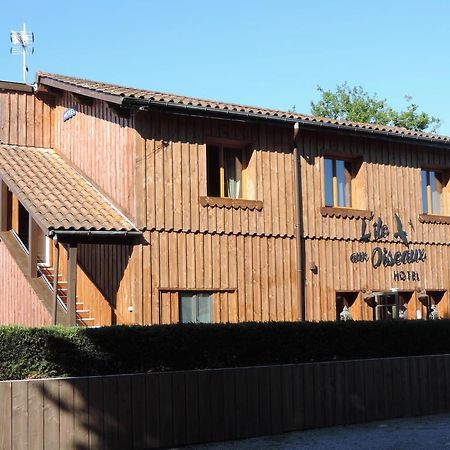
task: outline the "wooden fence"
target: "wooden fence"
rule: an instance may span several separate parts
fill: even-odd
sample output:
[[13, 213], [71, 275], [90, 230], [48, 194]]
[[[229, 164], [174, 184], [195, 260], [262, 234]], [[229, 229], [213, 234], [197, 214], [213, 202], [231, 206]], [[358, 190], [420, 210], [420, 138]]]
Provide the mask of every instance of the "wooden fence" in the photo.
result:
[[92, 377], [0, 382], [0, 446], [1, 450], [52, 449], [137, 449], [167, 447], [192, 443], [223, 440], [398, 417], [450, 412], [450, 355], [428, 356], [227, 369]]

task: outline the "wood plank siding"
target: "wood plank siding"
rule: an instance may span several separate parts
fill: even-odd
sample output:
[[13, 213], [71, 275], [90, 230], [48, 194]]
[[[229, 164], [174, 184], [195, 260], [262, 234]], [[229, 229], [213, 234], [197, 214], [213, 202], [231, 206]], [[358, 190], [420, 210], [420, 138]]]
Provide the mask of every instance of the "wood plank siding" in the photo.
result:
[[[144, 304], [152, 306], [145, 311], [144, 322], [149, 323], [165, 323], [178, 321], [178, 294], [183, 291], [203, 290], [214, 295], [214, 322], [229, 322], [283, 320], [291, 321], [299, 319], [299, 306], [297, 296], [294, 226], [294, 194], [293, 161], [290, 146], [293, 137], [282, 128], [139, 113], [137, 120], [138, 135], [136, 147], [145, 152], [145, 207], [141, 211], [142, 217], [137, 220], [145, 223], [149, 245], [144, 248]], [[262, 208], [256, 208], [254, 203], [243, 200], [233, 205], [219, 206], [202, 202], [207, 195], [206, 144], [221, 139], [238, 144], [247, 143], [250, 154], [247, 172], [248, 196], [250, 200], [262, 202]]]
[[42, 147], [53, 147], [52, 136], [53, 136], [52, 129], [52, 108], [53, 98], [48, 96], [43, 95], [37, 96], [30, 93], [15, 91], [6, 91], [0, 91], [0, 142], [9, 144]]
[[44, 305], [17, 264], [14, 258], [4, 242], [0, 240], [0, 316], [2, 324], [17, 324], [31, 326], [39, 326], [51, 324], [51, 317], [49, 312]]
[[[3, 90], [0, 94], [0, 141], [16, 144], [53, 147], [91, 182], [144, 233], [146, 244], [131, 247], [83, 244], [78, 249], [78, 297], [95, 316], [95, 324], [128, 323], [156, 324], [179, 321], [179, 295], [185, 291], [210, 293], [213, 298], [213, 321], [220, 322], [299, 320], [301, 308], [298, 281], [293, 144], [294, 129], [292, 125], [227, 120], [134, 110], [125, 115], [103, 100], [82, 97], [55, 89], [53, 99], [29, 93]], [[326, 130], [325, 126], [317, 131], [300, 129], [297, 145], [300, 156], [302, 211], [302, 246], [306, 320], [337, 320], [337, 292], [353, 296], [352, 313], [355, 319], [373, 319], [373, 310], [367, 298], [371, 292], [398, 290], [406, 299], [406, 315], [409, 319], [429, 314], [421, 299], [429, 292], [440, 291], [439, 312], [442, 317], [450, 317], [449, 297], [450, 281], [450, 219], [423, 216], [421, 169], [440, 169], [449, 176], [450, 152], [442, 143], [433, 147], [398, 139], [367, 138]], [[233, 200], [208, 196], [208, 145], [239, 146], [248, 157], [244, 172], [245, 198]], [[345, 208], [325, 207], [325, 158], [348, 160], [352, 166], [351, 205]], [[370, 260], [356, 263], [350, 260], [351, 254], [365, 252], [370, 257], [377, 246], [390, 252], [422, 250], [427, 259], [407, 264], [373, 268]], [[373, 222], [381, 219], [389, 233], [381, 239], [373, 239]], [[398, 215], [408, 236], [407, 247], [396, 234]], [[63, 121], [64, 111], [73, 107], [77, 114], [69, 120]], [[363, 222], [372, 233], [367, 242], [362, 242]], [[61, 274], [65, 274], [65, 254], [61, 251]]]
[[[417, 290], [438, 290], [447, 291], [450, 287], [450, 228], [448, 224], [436, 223], [422, 223], [418, 217], [422, 213], [421, 172], [422, 167], [450, 168], [450, 154], [448, 150], [426, 149], [419, 146], [393, 143], [374, 139], [346, 138], [329, 134], [301, 133], [299, 145], [302, 152], [302, 187], [304, 208], [303, 217], [305, 245], [306, 287], [306, 320], [336, 320], [336, 292], [369, 290], [374, 291], [387, 291], [393, 287], [412, 294], [412, 300], [407, 307], [408, 318], [414, 318], [415, 311], [421, 308]], [[393, 280], [393, 267], [380, 267], [374, 270], [370, 264], [355, 264], [350, 261], [350, 255], [354, 252], [371, 252], [376, 245], [372, 239], [370, 243], [360, 242], [363, 218], [336, 209], [330, 214], [323, 214], [324, 198], [324, 156], [336, 155], [361, 160], [358, 176], [362, 179], [354, 208], [369, 211], [375, 220], [380, 217], [390, 230], [390, 236], [378, 243], [392, 251], [404, 251], [405, 247], [393, 235], [396, 229], [395, 214], [400, 214], [410, 239], [410, 248], [424, 248], [427, 256], [426, 262], [417, 262], [398, 269], [417, 272], [421, 280]], [[355, 310], [355, 318], [373, 320], [372, 309], [363, 301], [360, 293]], [[447, 294], [439, 304], [441, 316], [450, 317]], [[318, 266], [317, 275], [310, 270], [311, 262]]]
[[[135, 220], [134, 169], [135, 165], [134, 154], [134, 132], [133, 115], [129, 118], [120, 117], [105, 101], [94, 101], [92, 105], [83, 103], [80, 99], [67, 92], [63, 92], [58, 98], [54, 111], [54, 125], [53, 129], [55, 149], [69, 160], [73, 166], [86, 176], [131, 219]], [[64, 111], [69, 108], [75, 108], [77, 112], [75, 117], [67, 121], [63, 121]]]

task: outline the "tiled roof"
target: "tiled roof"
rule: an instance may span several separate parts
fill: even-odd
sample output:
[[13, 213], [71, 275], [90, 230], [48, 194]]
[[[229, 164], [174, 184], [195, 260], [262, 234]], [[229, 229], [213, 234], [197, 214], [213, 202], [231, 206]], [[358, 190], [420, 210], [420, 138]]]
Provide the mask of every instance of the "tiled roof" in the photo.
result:
[[346, 127], [369, 132], [377, 132], [402, 137], [420, 139], [437, 142], [450, 143], [450, 137], [429, 133], [413, 131], [400, 127], [392, 127], [376, 124], [345, 121], [270, 109], [208, 100], [128, 87], [54, 74], [42, 72], [37, 72], [37, 82], [45, 84], [52, 80], [66, 85], [68, 90], [75, 88], [81, 88], [99, 94], [114, 96], [120, 99], [139, 99], [152, 101], [156, 103], [199, 107], [209, 109], [213, 111], [236, 112], [251, 114], [257, 116], [301, 121], [313, 125], [323, 126]]
[[38, 223], [49, 230], [136, 231], [135, 226], [119, 211], [91, 184], [54, 151], [50, 149], [0, 144], [0, 176]]

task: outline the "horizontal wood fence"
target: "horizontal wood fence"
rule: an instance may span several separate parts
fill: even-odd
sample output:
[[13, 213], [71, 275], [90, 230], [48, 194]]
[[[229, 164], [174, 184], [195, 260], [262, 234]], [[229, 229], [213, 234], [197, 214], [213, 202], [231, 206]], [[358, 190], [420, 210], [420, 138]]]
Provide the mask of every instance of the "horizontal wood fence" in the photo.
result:
[[398, 417], [450, 412], [450, 355], [348, 361], [276, 366], [111, 376], [0, 382], [0, 446], [1, 450], [52, 449], [139, 449], [165, 447], [209, 441], [215, 441]]

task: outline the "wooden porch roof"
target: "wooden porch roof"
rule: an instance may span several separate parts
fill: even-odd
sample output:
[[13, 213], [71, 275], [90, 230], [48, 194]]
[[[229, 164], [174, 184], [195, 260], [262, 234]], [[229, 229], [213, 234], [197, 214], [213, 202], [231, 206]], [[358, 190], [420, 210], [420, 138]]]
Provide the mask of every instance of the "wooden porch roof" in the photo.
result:
[[115, 231], [134, 232], [138, 231], [133, 223], [112, 204], [107, 198], [60, 156], [52, 149], [0, 144], [0, 177], [28, 211], [41, 228], [50, 231], [64, 230], [83, 231]]

